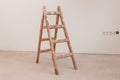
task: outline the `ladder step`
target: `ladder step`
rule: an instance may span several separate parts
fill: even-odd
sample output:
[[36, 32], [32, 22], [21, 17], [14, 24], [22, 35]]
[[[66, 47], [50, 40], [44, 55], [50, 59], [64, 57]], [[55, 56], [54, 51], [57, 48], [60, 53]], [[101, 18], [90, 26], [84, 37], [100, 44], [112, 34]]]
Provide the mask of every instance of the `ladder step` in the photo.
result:
[[[48, 41], [50, 39], [48, 38], [42, 38], [41, 42], [42, 41]], [[52, 40], [54, 40], [54, 37], [52, 37]]]
[[68, 54], [64, 54], [56, 56], [56, 59], [60, 59], [68, 57], [71, 57], [73, 55], [70, 53], [66, 53]]
[[[65, 26], [61, 25], [49, 25], [50, 30], [51, 29], [62, 28]], [[44, 29], [48, 27], [44, 26], [43, 29], [44, 27]]]
[[52, 50], [50, 49], [44, 49], [46, 50], [41, 50], [40, 53], [48, 52]]
[[65, 26], [62, 25], [50, 25], [50, 29], [62, 28]]
[[47, 11], [47, 15], [56, 15], [61, 13], [57, 11]]
[[53, 40], [53, 43], [58, 43], [67, 42], [69, 40], [65, 39], [61, 39], [59, 40]]

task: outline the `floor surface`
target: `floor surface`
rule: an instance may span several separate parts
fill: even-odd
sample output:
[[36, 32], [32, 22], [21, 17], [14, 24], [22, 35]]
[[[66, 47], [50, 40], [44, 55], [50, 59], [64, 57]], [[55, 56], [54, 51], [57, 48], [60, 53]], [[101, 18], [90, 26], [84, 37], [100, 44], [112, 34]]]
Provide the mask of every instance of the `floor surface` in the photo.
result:
[[120, 55], [97, 55], [79, 54], [75, 54], [77, 64], [79, 69], [74, 71], [72, 63], [70, 58], [69, 58], [58, 60], [57, 61], [59, 68], [59, 75], [55, 75], [54, 72], [54, 70], [51, 58], [49, 53], [45, 53], [41, 54], [40, 59], [40, 63], [38, 64], [35, 63], [36, 55], [36, 53], [34, 52], [12, 52], [6, 51], [8, 52], [1, 51], [0, 54], [0, 80], [120, 80]]

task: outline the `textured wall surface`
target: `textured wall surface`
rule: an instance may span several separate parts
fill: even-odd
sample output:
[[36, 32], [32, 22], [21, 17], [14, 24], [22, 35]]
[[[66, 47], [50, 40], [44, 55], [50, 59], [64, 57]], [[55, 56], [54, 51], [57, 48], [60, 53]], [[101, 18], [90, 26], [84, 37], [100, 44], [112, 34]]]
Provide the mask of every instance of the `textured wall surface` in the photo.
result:
[[[46, 5], [48, 9], [55, 10], [57, 5], [61, 5], [64, 17], [66, 23], [73, 48], [73, 51], [77, 53], [120, 53], [120, 36], [112, 34], [113, 33], [112, 32], [119, 31], [120, 29], [120, 4], [120, 0], [4, 0], [0, 0], [0, 50], [7, 50], [26, 51], [35, 51], [37, 50], [37, 46], [39, 34], [40, 23], [42, 12], [42, 5]], [[60, 46], [58, 50], [58, 51], [63, 50], [67, 50], [62, 45], [58, 45]], [[107, 34], [103, 32], [111, 32], [111, 33], [106, 35]], [[43, 45], [43, 47], [47, 47], [47, 45]]]

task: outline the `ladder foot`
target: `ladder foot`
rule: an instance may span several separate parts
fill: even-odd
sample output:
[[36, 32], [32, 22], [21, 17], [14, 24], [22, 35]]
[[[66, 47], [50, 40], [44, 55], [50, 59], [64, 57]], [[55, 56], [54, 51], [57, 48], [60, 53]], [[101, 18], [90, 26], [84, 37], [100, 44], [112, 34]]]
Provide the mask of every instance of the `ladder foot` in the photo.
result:
[[58, 75], [59, 75], [58, 69], [57, 71], [55, 68], [55, 74]]
[[39, 63], [39, 59], [37, 59], [36, 61], [37, 65]]
[[78, 67], [74, 67], [75, 70], [78, 70]]
[[[78, 69], [75, 59], [74, 55], [71, 56], [71, 57], [73, 64], [74, 69], [77, 70]], [[72, 54], [73, 54], [73, 53], [72, 52]]]

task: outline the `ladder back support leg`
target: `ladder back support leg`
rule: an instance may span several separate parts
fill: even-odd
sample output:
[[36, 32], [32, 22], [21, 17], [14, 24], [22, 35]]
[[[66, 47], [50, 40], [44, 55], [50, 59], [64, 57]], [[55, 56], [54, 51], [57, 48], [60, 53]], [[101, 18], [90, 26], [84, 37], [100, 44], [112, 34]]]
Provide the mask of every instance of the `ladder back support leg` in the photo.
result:
[[[59, 14], [57, 14], [56, 17], [56, 23], [54, 24], [58, 25], [59, 23]], [[55, 39], [54, 40], [58, 39], [57, 38], [58, 27], [57, 29], [56, 27], [54, 37]], [[56, 43], [54, 43], [54, 52], [56, 49]], [[59, 12], [59, 7], [57, 7], [57, 11]]]
[[51, 50], [52, 58], [54, 66], [55, 74], [58, 75], [58, 73], [59, 75], [58, 70], [55, 58], [55, 54], [52, 41], [50, 30], [49, 25], [48, 27], [49, 24], [47, 20], [47, 17], [45, 15], [45, 19], [47, 23], [47, 29], [49, 40], [50, 38], [49, 42]]
[[37, 54], [36, 63], [40, 63], [39, 62], [40, 50], [42, 37], [43, 31], [44, 18], [44, 15], [42, 15], [41, 25], [40, 29], [40, 33], [39, 37], [38, 46]]
[[[70, 42], [70, 41], [67, 31], [66, 26], [63, 20], [63, 16], [59, 5], [57, 8], [57, 11], [47, 11], [45, 5], [43, 8], [43, 13], [41, 23], [40, 33], [38, 45], [37, 55], [36, 62], [37, 64], [39, 61], [39, 59], [40, 53], [45, 52], [51, 51], [52, 59], [54, 67], [55, 74], [58, 75], [59, 73], [57, 64], [56, 60], [59, 59], [64, 58], [71, 57], [74, 67], [74, 69], [77, 69], [77, 67], [76, 63], [72, 49]], [[56, 55], [56, 45], [57, 43], [61, 43], [63, 42], [67, 42], [67, 44], [69, 49], [69, 53], [57, 56]], [[47, 17], [49, 15], [56, 15], [56, 20], [55, 25], [51, 26], [49, 24]], [[57, 33], [59, 28], [63, 28], [63, 33], [64, 31], [65, 37], [66, 39], [57, 40]], [[41, 50], [41, 42], [44, 41], [49, 41], [50, 49]], [[46, 29], [47, 30], [48, 38], [42, 38], [43, 33], [43, 29]], [[55, 29], [54, 37], [52, 37], [50, 29]], [[61, 25], [60, 27], [59, 25], [59, 18], [61, 22], [60, 26]]]
[[73, 53], [73, 52], [70, 41], [67, 31], [67, 29], [65, 23], [63, 19], [63, 14], [62, 14], [60, 6], [57, 8], [59, 8], [61, 21], [64, 26], [63, 30], [64, 28], [65, 37], [69, 40], [67, 42], [69, 50], [72, 55], [71, 58], [72, 56], [72, 60], [74, 67], [74, 69], [78, 69], [76, 63]]

